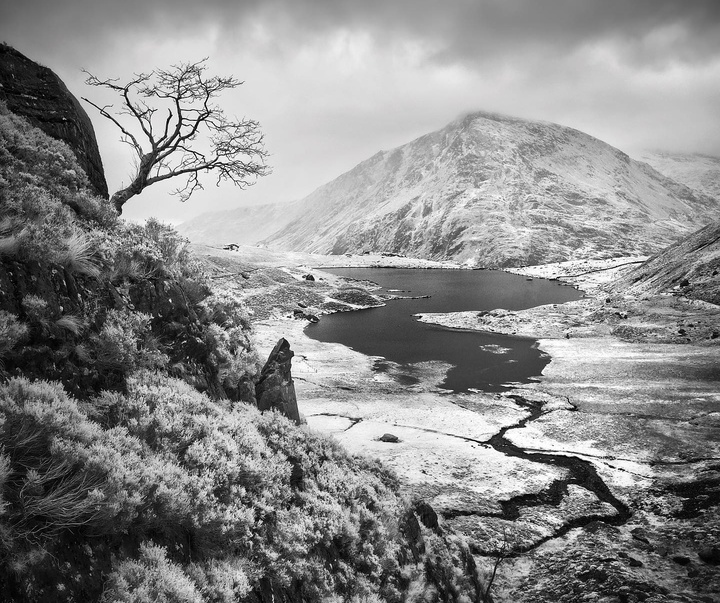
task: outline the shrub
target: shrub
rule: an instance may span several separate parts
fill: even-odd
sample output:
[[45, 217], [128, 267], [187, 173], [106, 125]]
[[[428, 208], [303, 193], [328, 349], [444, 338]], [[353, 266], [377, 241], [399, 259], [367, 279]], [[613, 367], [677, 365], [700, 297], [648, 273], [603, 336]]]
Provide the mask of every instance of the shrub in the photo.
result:
[[0, 359], [11, 351], [17, 344], [27, 337], [29, 330], [26, 324], [21, 323], [16, 316], [4, 310], [0, 310]]
[[179, 565], [169, 560], [165, 549], [150, 543], [143, 543], [140, 548], [138, 559], [131, 559], [120, 562], [110, 575], [107, 587], [100, 601], [107, 603], [154, 603], [160, 601], [168, 603], [202, 603], [202, 599], [194, 584], [185, 574]]
[[157, 368], [167, 365], [168, 357], [158, 349], [157, 344], [150, 331], [150, 316], [146, 314], [124, 310], [111, 309], [107, 313], [102, 327], [98, 335], [93, 338], [94, 361], [106, 369], [115, 369], [127, 374], [138, 368]]
[[188, 247], [188, 240], [183, 238], [171, 227], [151, 218], [143, 225], [123, 223], [107, 236], [104, 246], [104, 253], [111, 261], [111, 281], [117, 282], [126, 278], [171, 277], [180, 278], [180, 277], [203, 281], [204, 277], [199, 264], [192, 256]]
[[249, 315], [243, 303], [231, 294], [224, 291], [215, 291], [209, 296], [202, 301], [201, 306], [204, 310], [208, 320], [217, 325], [226, 329], [235, 327], [239, 327], [247, 331], [251, 330], [251, 324]]
[[[5, 251], [30, 259], [54, 261], [68, 252], [68, 240], [80, 227], [84, 230], [112, 228], [117, 222], [117, 213], [109, 203], [91, 195], [88, 180], [69, 147], [63, 143], [48, 136], [24, 119], [9, 112], [4, 103], [0, 102], [0, 211], [1, 234]], [[75, 241], [69, 240], [71, 247]]]
[[260, 361], [256, 350], [249, 339], [246, 331], [239, 327], [233, 327], [226, 330], [215, 324], [209, 324], [203, 332], [203, 340], [209, 351], [209, 362], [217, 370], [221, 382], [227, 387], [236, 387], [239, 381], [246, 378], [251, 378], [260, 373]]

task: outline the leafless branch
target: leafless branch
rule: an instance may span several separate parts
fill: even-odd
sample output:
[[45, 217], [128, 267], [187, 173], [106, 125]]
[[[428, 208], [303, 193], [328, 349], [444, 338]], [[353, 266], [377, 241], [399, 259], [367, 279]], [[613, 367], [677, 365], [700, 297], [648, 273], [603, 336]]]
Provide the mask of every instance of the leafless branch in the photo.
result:
[[[164, 70], [135, 74], [129, 82], [122, 84], [116, 79], [100, 79], [86, 71], [88, 85], [105, 88], [119, 95], [123, 104], [119, 110], [110, 105], [101, 106], [83, 97], [92, 106], [119, 128], [122, 140], [133, 148], [137, 163], [136, 172], [130, 185], [114, 193], [111, 200], [120, 212], [126, 202], [152, 184], [176, 177], [184, 177], [185, 183], [174, 191], [183, 202], [202, 186], [200, 174], [214, 172], [217, 185], [226, 180], [241, 188], [249, 187], [259, 177], [268, 173], [263, 137], [258, 122], [248, 119], [229, 119], [222, 109], [212, 102], [221, 92], [238, 87], [243, 83], [233, 77], [205, 76], [207, 58], [197, 62], [176, 65]], [[149, 146], [146, 151], [140, 142], [141, 138], [147, 139]]]

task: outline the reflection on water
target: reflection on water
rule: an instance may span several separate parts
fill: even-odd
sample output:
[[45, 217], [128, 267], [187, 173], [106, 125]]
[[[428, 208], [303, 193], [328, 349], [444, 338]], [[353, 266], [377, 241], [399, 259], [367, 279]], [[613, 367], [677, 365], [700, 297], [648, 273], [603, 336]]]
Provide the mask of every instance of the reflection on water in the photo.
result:
[[[491, 310], [497, 308], [517, 310], [550, 303], [560, 303], [581, 298], [581, 293], [571, 287], [541, 279], [528, 280], [524, 277], [495, 271], [352, 268], [335, 269], [325, 270], [340, 276], [376, 282], [386, 290], [402, 290], [404, 295], [429, 295], [429, 298], [392, 300], [383, 307], [324, 316], [319, 323], [307, 325], [306, 334], [319, 341], [341, 343], [367, 355], [378, 356], [407, 367], [405, 383], [411, 384], [415, 378], [409, 364], [437, 360], [453, 365], [440, 386], [455, 391], [466, 391], [471, 388], [492, 391], [499, 391], [504, 383], [527, 382], [540, 375], [550, 357], [538, 350], [536, 340], [510, 336], [453, 330], [419, 322], [411, 316], [417, 313]], [[383, 370], [383, 362], [377, 364], [378, 370]]]

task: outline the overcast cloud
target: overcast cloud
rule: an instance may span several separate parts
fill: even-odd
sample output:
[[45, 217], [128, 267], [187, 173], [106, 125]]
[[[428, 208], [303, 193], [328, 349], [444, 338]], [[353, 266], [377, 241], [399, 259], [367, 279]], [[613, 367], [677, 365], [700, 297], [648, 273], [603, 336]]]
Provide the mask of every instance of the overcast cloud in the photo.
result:
[[[125, 216], [138, 220], [151, 215], [176, 222], [203, 211], [228, 208], [241, 204], [296, 200], [381, 149], [390, 148], [437, 129], [468, 110], [490, 110], [574, 126], [629, 152], [650, 148], [720, 154], [720, 2], [716, 0], [270, 0], [243, 1], [137, 0], [24, 0], [2, 8], [0, 38], [58, 73], [76, 96], [94, 94], [83, 83], [82, 67], [99, 76], [122, 76], [208, 55], [212, 72], [235, 75], [246, 83], [222, 100], [227, 112], [259, 119], [265, 132], [273, 173], [245, 192], [210, 185], [184, 205], [151, 188], [127, 205]], [[96, 127], [111, 190], [128, 181], [129, 159], [114, 130], [89, 110]]]

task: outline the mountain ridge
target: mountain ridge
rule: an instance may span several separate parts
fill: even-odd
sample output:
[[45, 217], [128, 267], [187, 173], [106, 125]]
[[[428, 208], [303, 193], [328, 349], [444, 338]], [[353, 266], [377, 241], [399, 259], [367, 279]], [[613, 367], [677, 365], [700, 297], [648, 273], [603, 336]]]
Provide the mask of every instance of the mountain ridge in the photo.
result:
[[365, 251], [401, 253], [427, 259], [456, 260], [471, 266], [495, 267], [563, 261], [569, 259], [651, 254], [711, 220], [719, 201], [675, 181], [612, 146], [578, 130], [561, 125], [480, 111], [464, 115], [442, 128], [387, 151], [378, 152], [296, 203], [297, 212], [262, 242], [273, 248], [329, 254], [358, 253]]

